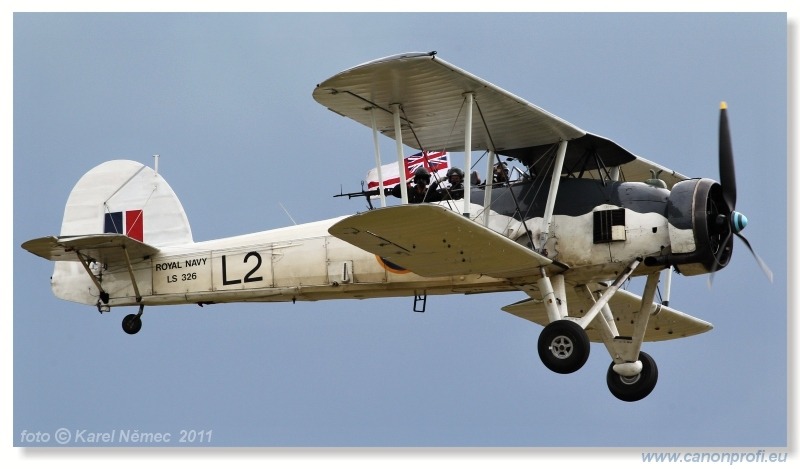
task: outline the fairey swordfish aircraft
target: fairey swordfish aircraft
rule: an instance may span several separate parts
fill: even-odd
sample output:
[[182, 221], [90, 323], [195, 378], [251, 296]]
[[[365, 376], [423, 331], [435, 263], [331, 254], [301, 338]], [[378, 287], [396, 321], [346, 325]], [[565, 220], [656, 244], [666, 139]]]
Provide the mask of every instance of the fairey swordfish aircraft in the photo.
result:
[[[401, 54], [372, 61], [344, 71], [316, 85], [312, 97], [326, 108], [372, 128], [378, 169], [380, 165], [379, 133], [395, 140], [399, 168], [403, 160], [403, 144], [423, 151], [464, 152], [465, 168], [472, 168], [472, 151], [483, 151], [487, 156], [486, 175], [502, 158], [526, 168], [521, 177], [496, 184], [464, 179], [463, 196], [426, 203], [409, 203], [410, 186], [400, 182], [399, 204], [386, 204], [387, 186], [372, 192], [381, 198], [381, 207], [348, 216], [216, 240], [195, 242], [182, 204], [158, 171], [134, 161], [116, 160], [100, 164], [78, 180], [67, 201], [60, 235], [29, 240], [22, 245], [28, 251], [56, 263], [51, 282], [56, 297], [97, 307], [102, 314], [117, 306], [138, 306], [138, 312], [124, 317], [122, 329], [131, 335], [141, 330], [144, 306], [246, 302], [275, 302], [412, 296], [415, 310], [423, 309], [428, 295], [521, 291], [527, 297], [501, 310], [544, 326], [538, 338], [538, 352], [544, 365], [555, 373], [574, 373], [587, 361], [591, 342], [602, 342], [611, 358], [606, 381], [613, 396], [625, 401], [638, 401], [654, 390], [658, 374], [655, 361], [642, 348], [643, 342], [677, 339], [710, 331], [712, 324], [668, 307], [669, 285], [673, 270], [685, 276], [710, 274], [729, 265], [735, 234], [754, 252], [741, 233], [747, 219], [736, 211], [735, 175], [725, 105], [721, 109], [719, 143], [720, 183], [707, 178], [690, 178], [635, 155], [610, 140], [588, 132], [430, 53]], [[641, 297], [622, 288], [629, 278], [646, 277]], [[662, 271], [665, 275], [665, 295], [655, 300]], [[769, 269], [755, 256], [770, 279]]]

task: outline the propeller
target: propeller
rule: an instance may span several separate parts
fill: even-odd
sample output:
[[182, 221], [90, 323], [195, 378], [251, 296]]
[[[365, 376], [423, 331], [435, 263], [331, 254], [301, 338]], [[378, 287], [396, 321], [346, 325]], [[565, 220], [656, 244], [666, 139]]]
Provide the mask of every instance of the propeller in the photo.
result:
[[720, 263], [720, 259], [734, 234], [743, 241], [770, 282], [773, 282], [773, 274], [767, 265], [756, 253], [749, 242], [740, 232], [747, 226], [748, 220], [742, 213], [735, 211], [736, 201], [736, 187], [734, 161], [727, 112], [727, 104], [723, 101], [720, 107], [719, 140], [719, 160], [720, 182], [723, 197], [726, 207], [710, 207], [709, 216], [714, 217], [713, 223], [716, 227], [718, 234], [727, 233], [717, 252], [709, 279], [709, 286], [711, 286], [712, 278]]

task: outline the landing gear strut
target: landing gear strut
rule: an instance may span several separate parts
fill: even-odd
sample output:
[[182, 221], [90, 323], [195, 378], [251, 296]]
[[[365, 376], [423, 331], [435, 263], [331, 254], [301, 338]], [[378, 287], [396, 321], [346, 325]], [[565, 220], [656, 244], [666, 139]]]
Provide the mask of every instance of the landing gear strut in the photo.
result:
[[574, 286], [579, 298], [583, 297], [584, 306], [579, 310], [586, 312], [579, 317], [569, 317], [566, 306], [566, 294], [562, 276], [555, 275], [552, 282], [543, 268], [538, 287], [547, 317], [548, 323], [539, 336], [537, 349], [542, 362], [551, 371], [562, 374], [572, 373], [580, 369], [587, 361], [590, 349], [590, 342], [586, 329], [590, 327], [608, 349], [613, 361], [607, 372], [607, 384], [612, 394], [620, 400], [630, 402], [641, 400], [650, 394], [656, 386], [658, 371], [654, 360], [647, 354], [641, 351], [649, 319], [654, 310], [656, 289], [660, 278], [660, 271], [649, 272], [638, 310], [634, 314], [625, 336], [621, 335], [610, 309], [609, 302], [623, 284], [633, 273], [642, 260], [638, 258], [630, 262], [611, 284], [605, 287], [599, 299], [595, 299], [594, 294], [586, 284]]
[[144, 305], [140, 305], [138, 313], [125, 316], [122, 322], [122, 327], [125, 332], [132, 335], [137, 333], [141, 330], [142, 326], [142, 322], [141, 317], [143, 313]]

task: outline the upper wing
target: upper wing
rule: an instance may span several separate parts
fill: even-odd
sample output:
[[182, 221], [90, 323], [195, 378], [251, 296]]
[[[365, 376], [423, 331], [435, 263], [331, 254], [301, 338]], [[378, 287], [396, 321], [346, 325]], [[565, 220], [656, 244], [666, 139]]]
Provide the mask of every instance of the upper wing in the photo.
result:
[[[635, 155], [611, 140], [588, 132], [583, 136], [569, 141], [566, 150], [564, 164], [562, 173], [567, 173], [577, 177], [581, 172], [596, 170], [603, 168], [620, 167], [620, 180], [635, 182], [641, 182], [652, 178], [651, 170], [658, 172], [658, 177], [671, 188], [677, 182], [688, 179], [688, 177], [641, 157]], [[546, 173], [550, 168], [552, 161], [548, 156], [554, 155], [556, 151], [556, 144], [550, 144], [505, 150], [498, 153], [517, 159], [537, 173]], [[587, 173], [582, 177], [596, 177]]]
[[438, 205], [417, 204], [382, 208], [351, 216], [336, 223], [328, 230], [332, 235], [360, 248], [384, 258], [417, 274], [428, 277], [456, 275], [479, 274], [502, 278], [538, 274], [538, 268], [552, 264], [551, 260], [459, 214]]
[[465, 139], [465, 93], [473, 93], [477, 111], [472, 126], [472, 148], [476, 150], [500, 150], [542, 145], [576, 138], [586, 134], [583, 130], [556, 116], [498, 87], [438, 58], [432, 53], [411, 53], [384, 58], [360, 65], [340, 73], [320, 83], [313, 92], [314, 100], [334, 111], [372, 128], [373, 109], [378, 130], [391, 138], [395, 138], [392, 104], [399, 104], [402, 108], [402, 141], [408, 146], [423, 150], [440, 150], [463, 151]]
[[[644, 340], [649, 342], [675, 339], [694, 335], [709, 331], [714, 327], [707, 322], [663, 305], [655, 305], [655, 310], [649, 318]], [[620, 336], [633, 336], [633, 320], [641, 306], [641, 297], [624, 290], [618, 290], [609, 302]], [[544, 306], [541, 301], [533, 299], [527, 299], [501, 308], [505, 311], [544, 326], [548, 325], [548, 318]], [[580, 305], [582, 300], [573, 290], [567, 288], [567, 304]], [[598, 342], [602, 341], [598, 333], [590, 323], [586, 330], [591, 341]], [[604, 288], [598, 285], [594, 289], [601, 293]], [[573, 314], [578, 308], [574, 308], [570, 310]]]
[[110, 265], [116, 265], [143, 259], [158, 252], [157, 248], [140, 242], [122, 234], [111, 233], [107, 234], [56, 237], [52, 236], [34, 239], [23, 243], [22, 247], [32, 253], [51, 261], [79, 261], [78, 253], [91, 260]]
[[590, 133], [499, 87], [440, 59], [432, 53], [408, 53], [375, 60], [344, 71], [320, 83], [313, 92], [314, 99], [331, 110], [371, 128], [374, 120], [378, 131], [394, 139], [395, 133], [392, 106], [397, 103], [401, 107], [402, 141], [408, 146], [423, 150], [463, 151], [465, 144], [465, 95], [470, 92], [474, 96], [475, 108], [471, 130], [473, 150], [492, 150], [500, 154], [516, 158], [536, 171], [548, 169], [548, 160], [541, 157], [555, 151], [555, 143], [568, 141], [563, 172], [597, 169], [599, 164], [608, 167], [622, 166], [622, 177], [629, 181], [643, 181], [650, 178], [650, 169], [662, 170], [661, 178], [670, 186], [686, 177], [635, 155], [612, 141]]

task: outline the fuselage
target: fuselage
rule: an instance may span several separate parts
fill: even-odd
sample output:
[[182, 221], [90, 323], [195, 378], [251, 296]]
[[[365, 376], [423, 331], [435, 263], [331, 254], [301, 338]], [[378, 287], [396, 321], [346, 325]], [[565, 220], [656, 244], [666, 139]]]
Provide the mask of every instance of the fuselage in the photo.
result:
[[[164, 247], [154, 257], [133, 265], [133, 272], [142, 297], [141, 305], [250, 301], [272, 302], [463, 293], [477, 293], [515, 290], [516, 286], [508, 280], [476, 275], [429, 278], [419, 276], [330, 235], [327, 229], [342, 217], [222, 239]], [[524, 245], [530, 246], [568, 268], [570, 281], [576, 283], [612, 278], [634, 258], [657, 255], [670, 245], [666, 213], [669, 191], [640, 183], [623, 183], [567, 178], [562, 180], [551, 226], [543, 247], [537, 244], [545, 230], [542, 217], [548, 189], [527, 181], [493, 189], [491, 209], [488, 221], [490, 228]], [[102, 270], [102, 283], [110, 295], [110, 306], [137, 304], [127, 268]], [[484, 223], [483, 208], [484, 187], [473, 188], [471, 216], [479, 223]], [[462, 200], [437, 202], [460, 212], [463, 208]], [[96, 295], [85, 294], [70, 299], [91, 304], [96, 302]], [[75, 291], [70, 285], [60, 285], [54, 278], [54, 290]], [[643, 268], [637, 275], [644, 275], [651, 269]], [[103, 267], [95, 265], [98, 275]]]

